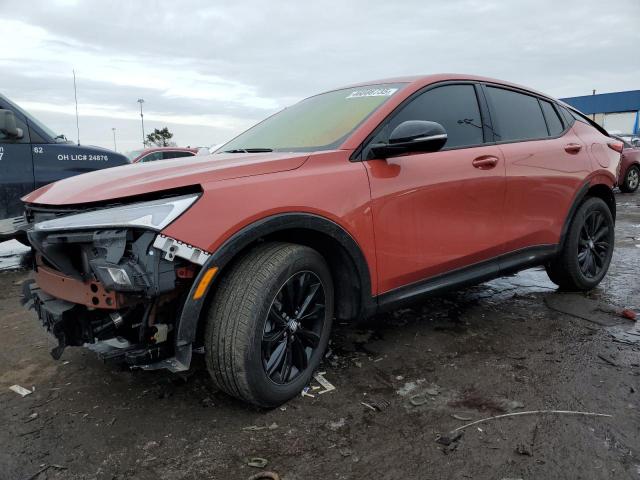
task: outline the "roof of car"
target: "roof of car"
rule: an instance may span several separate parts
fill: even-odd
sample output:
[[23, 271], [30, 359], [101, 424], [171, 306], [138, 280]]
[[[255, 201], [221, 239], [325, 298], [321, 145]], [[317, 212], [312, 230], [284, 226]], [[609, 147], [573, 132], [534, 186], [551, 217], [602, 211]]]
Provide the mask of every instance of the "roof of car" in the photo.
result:
[[199, 148], [187, 147], [178, 147], [168, 146], [166, 147], [149, 147], [142, 151], [140, 155], [145, 154], [152, 152], [159, 151], [187, 151], [197, 153], [198, 149]]
[[531, 92], [549, 98], [553, 98], [548, 95], [531, 88], [514, 83], [488, 77], [469, 74], [449, 73], [440, 73], [436, 74], [395, 77], [361, 82], [341, 87], [340, 89], [344, 88], [359, 87], [378, 84], [401, 83], [413, 84], [416, 86], [425, 86], [433, 83], [451, 80], [463, 80], [476, 81], [499, 84]]

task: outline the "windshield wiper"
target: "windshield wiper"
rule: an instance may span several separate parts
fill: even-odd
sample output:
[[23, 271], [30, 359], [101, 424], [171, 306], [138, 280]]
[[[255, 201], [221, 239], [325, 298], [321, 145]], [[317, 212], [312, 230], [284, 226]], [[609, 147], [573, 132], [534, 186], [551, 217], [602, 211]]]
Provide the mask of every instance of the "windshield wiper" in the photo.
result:
[[237, 149], [233, 149], [224, 151], [221, 153], [262, 153], [273, 152], [273, 149], [269, 148], [241, 148]]

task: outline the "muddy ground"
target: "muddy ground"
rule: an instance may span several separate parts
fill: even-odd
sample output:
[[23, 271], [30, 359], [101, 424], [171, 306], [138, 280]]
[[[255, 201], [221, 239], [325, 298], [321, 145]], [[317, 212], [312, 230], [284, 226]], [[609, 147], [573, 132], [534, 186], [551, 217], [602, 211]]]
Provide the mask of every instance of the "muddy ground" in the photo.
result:
[[[284, 479], [566, 479], [640, 479], [640, 331], [626, 333], [637, 326], [617, 313], [623, 306], [640, 311], [640, 194], [619, 196], [616, 249], [611, 269], [601, 287], [587, 295], [559, 293], [538, 268], [448, 295], [356, 325], [339, 325], [333, 336], [331, 351], [321, 369], [336, 390], [322, 394], [312, 388], [313, 397], [298, 397], [281, 408], [268, 411], [252, 409], [214, 390], [201, 366], [188, 375], [126, 371], [101, 363], [91, 352], [67, 348], [60, 362], [52, 360], [48, 352], [54, 343], [18, 302], [20, 281], [27, 277], [26, 271], [0, 272], [0, 479], [246, 479], [262, 470], [248, 465], [248, 458], [260, 457], [269, 461], [264, 470], [275, 471]], [[464, 429], [461, 437], [447, 446], [434, 439], [479, 418], [533, 410], [565, 410], [606, 414], [610, 417], [542, 413], [490, 420]], [[15, 383], [36, 391], [23, 398], [8, 388]]]

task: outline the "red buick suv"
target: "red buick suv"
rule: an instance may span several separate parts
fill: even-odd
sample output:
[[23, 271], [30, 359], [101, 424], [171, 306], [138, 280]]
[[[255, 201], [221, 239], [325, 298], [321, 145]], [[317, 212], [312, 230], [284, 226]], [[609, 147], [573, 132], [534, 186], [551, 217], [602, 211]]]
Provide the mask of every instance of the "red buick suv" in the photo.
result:
[[51, 354], [58, 359], [66, 346], [87, 345], [103, 358], [146, 369], [166, 368], [175, 371], [189, 368], [193, 352], [204, 354], [210, 375], [218, 388], [242, 400], [265, 407], [279, 405], [302, 390], [321, 361], [334, 319], [342, 321], [365, 317], [455, 287], [472, 284], [534, 266], [545, 266], [551, 280], [565, 290], [587, 290], [596, 286], [607, 272], [614, 246], [615, 203], [613, 193], [622, 145], [581, 113], [541, 93], [508, 82], [466, 75], [443, 74], [363, 83], [312, 96], [272, 116], [232, 140], [212, 155], [130, 165], [66, 179], [42, 188], [25, 197], [29, 241], [35, 250], [33, 279], [24, 284], [24, 298], [59, 342]]

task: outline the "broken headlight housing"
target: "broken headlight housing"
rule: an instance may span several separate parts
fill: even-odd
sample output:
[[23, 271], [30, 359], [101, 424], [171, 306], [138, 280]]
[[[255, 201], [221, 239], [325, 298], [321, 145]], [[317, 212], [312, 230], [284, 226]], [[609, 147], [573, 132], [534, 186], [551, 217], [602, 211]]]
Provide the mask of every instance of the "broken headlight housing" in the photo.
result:
[[35, 224], [34, 231], [44, 232], [62, 230], [77, 230], [120, 227], [136, 227], [161, 231], [184, 212], [199, 198], [198, 193], [156, 200], [94, 210], [43, 221]]

